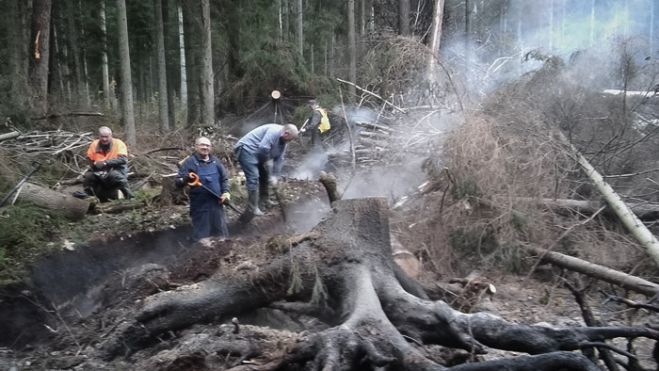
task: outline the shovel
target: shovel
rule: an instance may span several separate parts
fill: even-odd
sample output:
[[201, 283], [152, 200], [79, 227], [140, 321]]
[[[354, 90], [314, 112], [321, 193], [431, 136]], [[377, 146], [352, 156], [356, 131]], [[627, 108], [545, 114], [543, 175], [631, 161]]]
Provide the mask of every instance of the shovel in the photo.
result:
[[226, 206], [235, 212], [239, 214], [243, 214], [244, 213], [237, 208], [231, 203], [227, 200], [222, 201], [221, 196], [212, 190], [202, 183], [198, 175], [193, 172], [188, 173], [192, 179], [188, 184], [188, 185], [193, 187], [200, 186], [207, 191], [212, 195], [222, 202], [222, 204]]

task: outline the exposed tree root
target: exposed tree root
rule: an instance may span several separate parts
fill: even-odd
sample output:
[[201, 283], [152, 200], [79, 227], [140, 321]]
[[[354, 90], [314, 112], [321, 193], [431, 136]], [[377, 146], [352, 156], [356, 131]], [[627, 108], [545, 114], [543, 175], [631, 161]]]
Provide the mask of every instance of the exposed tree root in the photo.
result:
[[[301, 335], [296, 345], [285, 354], [249, 369], [295, 370], [299, 369], [354, 370], [388, 366], [393, 369], [410, 370], [442, 370], [447, 368], [426, 355], [423, 346], [432, 344], [464, 349], [476, 354], [485, 353], [488, 347], [532, 354], [528, 356], [455, 366], [454, 370], [598, 370], [584, 355], [573, 352], [616, 337], [659, 339], [659, 331], [646, 327], [583, 327], [555, 328], [510, 323], [496, 316], [485, 313], [466, 314], [453, 309], [443, 301], [429, 301], [419, 286], [410, 285], [409, 280], [396, 267], [391, 257], [386, 201], [381, 199], [335, 201], [333, 214], [318, 225], [313, 232], [316, 238], [304, 239], [262, 269], [250, 275], [222, 272], [206, 281], [148, 297], [137, 315], [118, 328], [113, 337], [103, 345], [104, 354], [110, 358], [128, 352], [136, 351], [179, 330], [185, 329], [197, 323], [214, 322], [240, 315], [247, 310], [271, 305], [283, 309], [297, 308], [308, 314], [327, 313], [321, 317], [330, 327], [320, 332]], [[251, 343], [225, 350], [243, 360], [261, 352]], [[235, 369], [241, 370], [244, 365], [234, 364]]]

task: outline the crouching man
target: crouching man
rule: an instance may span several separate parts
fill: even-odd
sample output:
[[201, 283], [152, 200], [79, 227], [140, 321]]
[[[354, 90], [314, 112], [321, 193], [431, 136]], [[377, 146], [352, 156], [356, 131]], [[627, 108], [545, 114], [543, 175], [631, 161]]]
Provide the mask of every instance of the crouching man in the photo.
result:
[[126, 144], [122, 141], [112, 137], [112, 131], [109, 127], [103, 126], [98, 129], [99, 137], [90, 144], [87, 151], [87, 157], [90, 162], [90, 169], [86, 171], [83, 177], [84, 194], [76, 193], [76, 197], [97, 196], [102, 203], [111, 199], [118, 199], [117, 190], [121, 191], [125, 198], [129, 199], [134, 196], [130, 189], [127, 178], [128, 168], [128, 152]]

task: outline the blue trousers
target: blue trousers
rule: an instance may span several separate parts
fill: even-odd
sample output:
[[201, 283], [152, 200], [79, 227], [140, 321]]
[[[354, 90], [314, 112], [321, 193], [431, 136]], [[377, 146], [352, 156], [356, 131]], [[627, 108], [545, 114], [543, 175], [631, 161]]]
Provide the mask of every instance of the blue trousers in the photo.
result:
[[268, 171], [264, 163], [260, 162], [255, 154], [249, 152], [243, 149], [238, 149], [236, 153], [238, 160], [245, 175], [246, 181], [246, 186], [248, 191], [255, 191], [259, 188], [261, 193], [267, 194], [268, 188], [268, 178], [269, 176]]
[[217, 200], [213, 200], [201, 207], [194, 207], [195, 205], [191, 203], [190, 213], [193, 229], [193, 240], [197, 241], [203, 238], [214, 236], [229, 237], [228, 228], [225, 219], [225, 215], [224, 210]]

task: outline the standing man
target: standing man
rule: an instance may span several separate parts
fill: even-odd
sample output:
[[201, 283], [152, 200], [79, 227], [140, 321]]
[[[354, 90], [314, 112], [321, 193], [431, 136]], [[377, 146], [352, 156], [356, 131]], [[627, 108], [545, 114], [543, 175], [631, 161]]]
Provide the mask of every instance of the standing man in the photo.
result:
[[[298, 128], [292, 124], [281, 125], [275, 124], [265, 124], [252, 130], [240, 139], [233, 149], [245, 174], [248, 193], [248, 205], [253, 214], [259, 216], [264, 215], [259, 206], [259, 198], [260, 196], [262, 209], [268, 202], [268, 184], [276, 186], [283, 165], [287, 143], [298, 137]], [[269, 166], [272, 166], [272, 172], [270, 172]]]
[[[211, 154], [211, 141], [205, 137], [198, 137], [195, 142], [195, 152], [181, 162], [175, 184], [181, 188], [187, 184], [191, 187], [189, 194], [190, 202], [190, 213], [193, 229], [193, 240], [205, 243], [208, 237], [215, 236], [228, 237], [228, 230], [225, 218], [223, 203], [230, 199], [228, 173], [217, 157]], [[195, 184], [198, 176], [199, 183]]]
[[112, 137], [112, 131], [109, 127], [103, 126], [98, 129], [99, 137], [90, 144], [87, 151], [87, 157], [90, 162], [90, 169], [86, 171], [83, 177], [83, 181], [84, 193], [75, 192], [76, 197], [97, 196], [102, 203], [108, 200], [117, 198], [117, 190], [120, 190], [127, 199], [134, 197], [128, 185], [127, 176], [128, 153], [126, 144], [122, 141]]
[[302, 133], [309, 131], [311, 132], [311, 145], [314, 146], [317, 144], [320, 144], [320, 135], [329, 130], [331, 127], [327, 113], [327, 111], [318, 104], [316, 100], [311, 100], [309, 103], [309, 107], [312, 109], [312, 113], [303, 126]]

